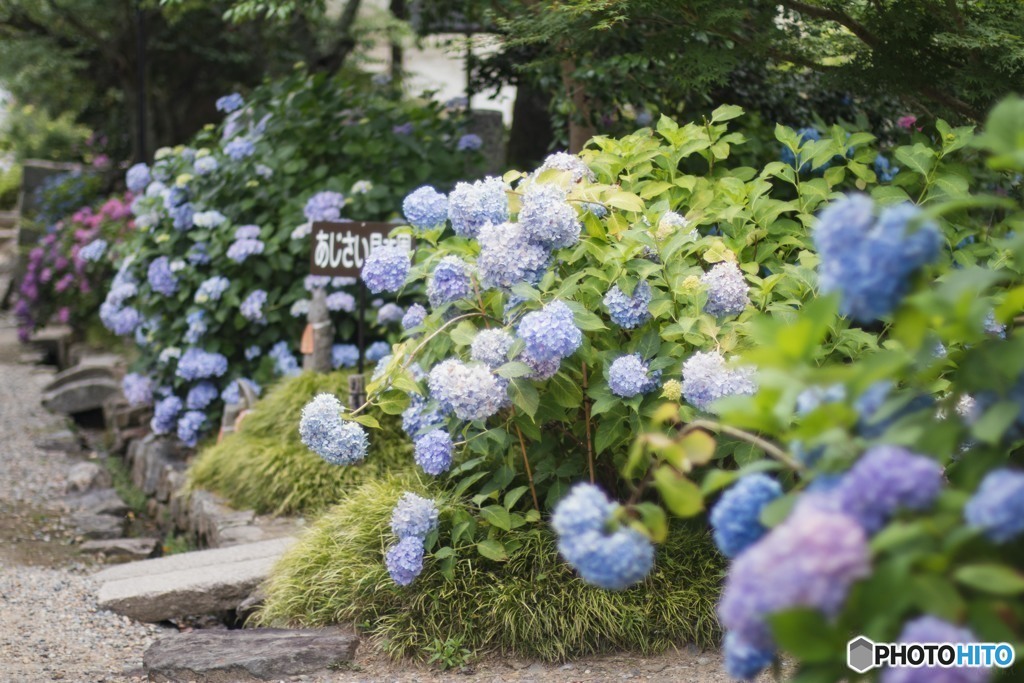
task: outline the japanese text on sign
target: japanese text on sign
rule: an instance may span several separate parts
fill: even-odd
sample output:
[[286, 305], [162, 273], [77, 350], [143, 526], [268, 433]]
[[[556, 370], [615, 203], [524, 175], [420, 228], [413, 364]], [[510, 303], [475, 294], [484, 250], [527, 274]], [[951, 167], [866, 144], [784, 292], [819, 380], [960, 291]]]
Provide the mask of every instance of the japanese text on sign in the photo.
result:
[[388, 223], [350, 222], [315, 222], [312, 227], [312, 247], [310, 269], [312, 275], [345, 276], [355, 277], [359, 276], [366, 257], [375, 249], [385, 246], [397, 246], [408, 251], [414, 248], [411, 235], [399, 235], [390, 239], [387, 234], [396, 226]]

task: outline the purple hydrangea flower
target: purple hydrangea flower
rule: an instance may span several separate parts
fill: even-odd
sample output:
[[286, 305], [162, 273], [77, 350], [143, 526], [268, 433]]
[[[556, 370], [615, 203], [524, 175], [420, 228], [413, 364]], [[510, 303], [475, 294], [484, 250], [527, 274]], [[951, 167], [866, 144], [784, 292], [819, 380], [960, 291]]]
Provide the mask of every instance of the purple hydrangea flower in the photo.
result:
[[563, 152], [557, 152], [546, 157], [543, 163], [536, 171], [537, 175], [549, 170], [554, 170], [570, 173], [574, 184], [585, 178], [593, 182], [597, 178], [592, 170], [577, 156]]
[[772, 664], [775, 654], [773, 649], [764, 649], [751, 646], [737, 637], [735, 633], [730, 632], [725, 635], [723, 646], [726, 672], [732, 677], [739, 680], [750, 680], [757, 676], [760, 672]]
[[135, 307], [119, 307], [106, 302], [100, 306], [100, 318], [105, 327], [116, 335], [121, 336], [131, 335], [141, 322], [141, 316]]
[[475, 151], [480, 149], [483, 144], [482, 138], [478, 135], [472, 133], [468, 133], [461, 136], [458, 141], [456, 147], [457, 151]]
[[460, 257], [450, 255], [444, 257], [435, 268], [429, 279], [427, 287], [427, 293], [431, 306], [435, 308], [468, 297], [472, 291], [468, 265]]
[[718, 264], [702, 276], [701, 281], [707, 288], [707, 300], [704, 307], [704, 311], [717, 317], [723, 317], [741, 314], [750, 303], [748, 293], [749, 288], [739, 268], [734, 262], [725, 261]]
[[107, 241], [101, 238], [98, 238], [93, 240], [79, 250], [78, 256], [84, 261], [89, 262], [98, 261], [106, 252], [108, 245]]
[[210, 263], [210, 258], [207, 252], [208, 247], [205, 243], [200, 242], [191, 246], [186, 255], [186, 258], [191, 265], [204, 265]]
[[643, 361], [639, 354], [627, 354], [616, 359], [609, 367], [607, 377], [609, 388], [614, 395], [626, 398], [630, 398], [637, 395], [650, 392], [657, 388], [661, 373], [657, 371], [650, 373], [648, 364]]
[[128, 169], [126, 176], [126, 184], [129, 191], [135, 194], [143, 192], [151, 182], [151, 176], [149, 168], [145, 163], [137, 163]]
[[152, 261], [149, 265], [147, 275], [147, 280], [152, 290], [164, 296], [171, 296], [177, 291], [178, 281], [171, 269], [168, 257], [164, 256], [160, 256]]
[[560, 368], [561, 364], [561, 358], [556, 358], [544, 360], [539, 360], [525, 353], [518, 358], [532, 369], [529, 378], [538, 381], [544, 381], [554, 376]]
[[129, 373], [122, 379], [122, 390], [128, 403], [133, 406], [142, 406], [151, 405], [153, 398], [153, 382], [150, 378], [139, 373]]
[[412, 583], [422, 572], [424, 553], [424, 547], [421, 539], [413, 537], [408, 537], [399, 541], [388, 549], [385, 555], [385, 563], [390, 576], [399, 586], [406, 586]]
[[410, 394], [411, 400], [409, 406], [402, 412], [402, 428], [407, 435], [414, 439], [421, 433], [444, 426], [444, 419], [440, 407], [418, 394]]
[[246, 360], [253, 360], [260, 357], [262, 354], [262, 349], [257, 345], [251, 345], [245, 349], [245, 356]]
[[500, 224], [508, 220], [509, 209], [504, 183], [500, 178], [488, 177], [470, 184], [462, 182], [458, 183], [448, 197], [448, 215], [455, 233], [461, 237], [474, 238], [485, 224]]
[[230, 281], [226, 278], [222, 276], [213, 276], [201, 283], [194, 297], [195, 303], [202, 304], [211, 301], [218, 301], [230, 285]]
[[158, 401], [155, 405], [154, 410], [154, 415], [151, 421], [151, 429], [156, 434], [166, 434], [175, 429], [178, 415], [183, 407], [181, 399], [176, 396], [171, 395]]
[[259, 240], [261, 235], [261, 230], [259, 226], [250, 224], [238, 227], [235, 231], [234, 236], [236, 240]]
[[396, 292], [401, 289], [405, 282], [410, 269], [410, 260], [408, 252], [399, 246], [385, 246], [375, 248], [365, 260], [362, 271], [362, 278], [371, 293]]
[[229, 114], [241, 109], [244, 105], [244, 101], [242, 97], [239, 93], [231, 93], [231, 94], [223, 96], [217, 99], [215, 105], [217, 111]]
[[444, 473], [451, 467], [453, 451], [453, 444], [452, 439], [448, 432], [440, 429], [435, 429], [424, 434], [415, 440], [414, 457], [415, 461], [425, 473], [434, 476]]
[[448, 217], [448, 201], [447, 197], [430, 186], [422, 186], [406, 196], [403, 202], [403, 212], [409, 224], [418, 229], [425, 230], [444, 224]]
[[238, 137], [224, 145], [223, 150], [228, 157], [234, 161], [239, 161], [251, 156], [255, 153], [255, 144], [250, 140], [243, 137]]
[[[954, 668], [924, 667], [887, 668], [880, 673], [880, 683], [984, 683], [991, 679], [991, 670], [987, 668], [958, 667]], [[924, 615], [906, 623], [898, 638], [899, 643], [979, 643], [979, 638], [967, 628], [962, 628], [931, 615]]]
[[266, 291], [262, 290], [255, 290], [248, 295], [242, 302], [240, 306], [240, 311], [243, 317], [248, 320], [254, 322], [260, 322], [265, 320], [263, 312], [263, 307], [266, 303], [268, 295]]
[[227, 257], [236, 263], [243, 263], [248, 257], [256, 255], [262, 254], [265, 248], [265, 244], [261, 240], [255, 239], [238, 239], [230, 245], [226, 253]]
[[390, 520], [390, 527], [395, 536], [400, 539], [415, 538], [421, 541], [432, 531], [438, 527], [439, 521], [439, 512], [434, 501], [423, 497], [411, 492], [405, 492], [393, 508]]
[[403, 319], [405, 312], [401, 307], [394, 303], [389, 302], [380, 307], [377, 312], [377, 325], [384, 325], [399, 322]]
[[1024, 533], [1024, 472], [1005, 468], [991, 470], [982, 481], [977, 491], [964, 508], [964, 516], [969, 526], [979, 529], [993, 542], [999, 544], [1007, 543]]
[[215, 157], [207, 155], [199, 158], [195, 161], [193, 168], [196, 175], [203, 176], [209, 175], [213, 173], [218, 169], [219, 165]]
[[200, 431], [206, 415], [200, 411], [191, 410], [183, 414], [179, 419], [177, 423], [177, 436], [187, 447], [195, 447], [197, 443]]
[[275, 373], [281, 376], [290, 376], [298, 374], [300, 370], [297, 360], [286, 341], [279, 341], [273, 345], [268, 354], [274, 361]]
[[349, 368], [354, 367], [358, 364], [359, 352], [358, 347], [352, 344], [336, 344], [332, 346], [332, 367], [336, 369], [344, 367]]
[[709, 412], [712, 404], [721, 398], [737, 395], [753, 395], [756, 391], [756, 385], [753, 380], [754, 368], [744, 367], [732, 368], [727, 366], [724, 357], [716, 351], [697, 352], [684, 362], [682, 372], [682, 389], [684, 398], [692, 405], [702, 411]]
[[353, 421], [346, 421], [341, 418], [344, 408], [339, 400], [331, 394], [320, 393], [303, 408], [299, 428], [300, 437], [303, 443], [327, 462], [336, 465], [348, 465], [361, 461], [366, 457], [368, 446], [368, 438], [362, 426]]
[[207, 407], [211, 403], [218, 398], [219, 392], [215, 385], [211, 382], [205, 381], [194, 386], [188, 393], [186, 399], [186, 407], [190, 410], [201, 410]]
[[401, 323], [403, 330], [409, 330], [422, 325], [427, 313], [426, 309], [422, 305], [417, 303], [412, 305], [407, 309], [402, 318]]
[[566, 200], [565, 192], [558, 186], [550, 184], [540, 184], [529, 187], [525, 193], [521, 210], [518, 215], [518, 222], [522, 227], [526, 239], [550, 249], [568, 247], [576, 244], [579, 240], [581, 225], [576, 211]]
[[477, 262], [481, 283], [485, 288], [501, 287], [507, 289], [524, 282], [532, 284], [539, 282], [547, 269], [551, 260], [549, 251], [542, 246], [531, 242], [526, 237], [523, 226], [517, 223], [486, 223], [479, 227], [476, 234], [480, 245], [480, 252]]
[[614, 323], [625, 329], [633, 329], [645, 323], [651, 316], [648, 308], [652, 298], [651, 286], [645, 281], [641, 281], [635, 285], [632, 296], [627, 296], [617, 284], [613, 285], [606, 294], [603, 300], [609, 311], [610, 317]]
[[188, 381], [222, 376], [227, 372], [228, 364], [226, 357], [219, 353], [211, 352], [195, 348], [190, 348], [184, 352], [178, 361], [176, 372], [177, 376]]
[[186, 203], [179, 206], [176, 206], [168, 210], [168, 213], [172, 219], [172, 225], [177, 230], [188, 230], [192, 228], [194, 224], [194, 209], [191, 203]]
[[404, 136], [411, 135], [414, 129], [414, 126], [412, 122], [405, 122], [405, 123], [395, 125], [392, 127], [392, 131], [395, 135]]
[[452, 411], [459, 419], [469, 421], [485, 419], [495, 414], [508, 403], [506, 391], [508, 381], [494, 375], [486, 365], [475, 363], [466, 364], [456, 359], [448, 359], [438, 364], [431, 370], [428, 381], [431, 397], [435, 399], [443, 409]]
[[518, 336], [524, 341], [526, 355], [538, 361], [546, 361], [565, 358], [573, 354], [582, 343], [582, 333], [575, 323], [573, 313], [565, 303], [556, 300], [546, 304], [542, 310], [532, 312], [524, 316], [517, 329]]
[[326, 296], [326, 303], [328, 310], [333, 312], [342, 311], [352, 313], [355, 309], [356, 304], [354, 296], [346, 292], [334, 292]]
[[515, 340], [507, 331], [501, 329], [486, 329], [480, 331], [473, 340], [471, 346], [471, 359], [481, 362], [492, 368], [496, 368], [508, 362], [508, 353]]
[[767, 531], [760, 519], [760, 515], [765, 506], [782, 495], [781, 486], [772, 478], [762, 473], [754, 473], [743, 477], [724, 493], [711, 511], [710, 520], [716, 544], [724, 555], [731, 558], [736, 556], [759, 540]]
[[372, 342], [365, 352], [365, 360], [369, 362], [376, 362], [391, 354], [391, 347], [389, 343], [385, 341]]
[[308, 221], [337, 221], [340, 217], [340, 213], [346, 202], [344, 195], [338, 192], [330, 191], [322, 191], [310, 197], [304, 208], [304, 214]]

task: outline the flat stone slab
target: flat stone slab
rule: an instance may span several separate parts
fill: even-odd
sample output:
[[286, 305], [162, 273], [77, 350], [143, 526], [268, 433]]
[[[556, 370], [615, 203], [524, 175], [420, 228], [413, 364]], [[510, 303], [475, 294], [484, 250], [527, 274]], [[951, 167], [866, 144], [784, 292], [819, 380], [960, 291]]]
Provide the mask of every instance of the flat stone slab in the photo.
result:
[[119, 538], [121, 539], [99, 540], [87, 541], [80, 546], [80, 551], [91, 553], [101, 553], [108, 556], [144, 558], [152, 554], [159, 542], [157, 538]]
[[178, 617], [218, 613], [236, 608], [266, 579], [275, 562], [295, 542], [295, 538], [280, 538], [262, 542], [179, 554], [112, 567], [99, 572], [95, 578], [100, 584], [98, 599], [100, 607], [146, 622], [156, 622]]
[[104, 402], [111, 396], [118, 394], [121, 390], [120, 383], [109, 377], [98, 377], [64, 383], [44, 392], [41, 401], [44, 407], [55, 413], [71, 415], [92, 410], [102, 409]]
[[357, 636], [335, 629], [245, 629], [222, 631], [200, 630], [161, 638], [151, 645], [144, 654], [143, 665], [151, 681], [174, 683], [193, 681], [197, 683], [231, 683], [255, 681], [277, 681], [284, 677], [323, 672], [339, 663], [352, 660], [358, 645]]

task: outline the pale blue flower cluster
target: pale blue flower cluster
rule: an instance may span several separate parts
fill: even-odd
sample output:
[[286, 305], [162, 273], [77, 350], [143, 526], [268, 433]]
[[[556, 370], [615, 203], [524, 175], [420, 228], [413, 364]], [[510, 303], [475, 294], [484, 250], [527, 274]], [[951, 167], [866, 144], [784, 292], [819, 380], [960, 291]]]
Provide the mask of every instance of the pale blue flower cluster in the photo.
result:
[[215, 157], [208, 155], [197, 159], [194, 164], [194, 171], [196, 175], [201, 176], [210, 175], [218, 170], [219, 165]]
[[255, 153], [255, 146], [253, 142], [247, 138], [243, 137], [237, 137], [226, 144], [223, 148], [225, 154], [232, 160], [237, 161], [250, 157]]
[[[950, 668], [928, 667], [908, 667], [890, 668], [883, 669], [879, 678], [880, 683], [985, 683], [993, 677], [990, 669], [978, 667], [958, 667]], [[905, 623], [896, 641], [902, 643], [976, 643], [981, 641], [970, 629], [960, 627], [931, 615], [923, 615]]]
[[193, 225], [200, 228], [209, 229], [218, 227], [227, 221], [227, 217], [220, 212], [215, 210], [206, 211], [195, 213], [193, 217]]
[[186, 407], [190, 410], [201, 410], [207, 407], [211, 403], [218, 398], [219, 392], [215, 385], [211, 382], [207, 381], [203, 381], [191, 388], [187, 395], [185, 403]]
[[244, 101], [242, 97], [239, 93], [231, 93], [231, 94], [223, 96], [217, 99], [215, 105], [217, 111], [229, 114], [241, 109], [244, 105]]
[[649, 306], [652, 299], [652, 293], [650, 285], [645, 281], [640, 281], [636, 285], [631, 296], [627, 296], [621, 289], [618, 284], [614, 284], [605, 295], [603, 302], [608, 308], [611, 319], [614, 323], [625, 329], [633, 329], [647, 322], [651, 317]]
[[346, 292], [341, 291], [328, 294], [325, 301], [328, 310], [333, 312], [342, 311], [351, 313], [355, 310], [356, 302], [354, 296]]
[[654, 549], [650, 540], [637, 530], [626, 526], [616, 526], [615, 517], [619, 505], [610, 501], [598, 487], [588, 483], [581, 483], [574, 486], [556, 507], [552, 519], [552, 525], [558, 536], [558, 549], [567, 562], [574, 567], [585, 581], [608, 590], [622, 590], [644, 579], [652, 569], [654, 561]]
[[178, 377], [189, 381], [214, 377], [219, 377], [225, 374], [228, 368], [228, 362], [226, 357], [220, 353], [210, 352], [196, 348], [190, 348], [185, 351], [178, 361], [176, 373]]
[[437, 476], [447, 471], [451, 466], [454, 448], [452, 439], [448, 432], [441, 429], [434, 429], [424, 434], [416, 439], [414, 449], [414, 460], [426, 474]]
[[240, 378], [231, 381], [225, 389], [221, 392], [220, 397], [226, 404], [239, 404], [242, 396], [240, 384], [243, 381], [248, 383], [258, 397], [262, 392], [261, 387], [252, 380], [247, 378]]
[[483, 140], [479, 135], [472, 133], [467, 133], [460, 137], [456, 145], [457, 151], [475, 151], [480, 149], [483, 144]]
[[377, 312], [377, 324], [382, 326], [394, 323], [400, 323], [403, 318], [405, 311], [398, 305], [392, 302], [388, 302], [380, 307]]
[[370, 344], [365, 351], [365, 359], [369, 362], [376, 362], [388, 355], [392, 353], [391, 345], [385, 341], [377, 341]]
[[137, 328], [141, 321], [141, 316], [135, 307], [125, 306], [115, 306], [105, 301], [100, 308], [100, 318], [105, 327], [116, 335], [121, 336], [129, 335]]
[[782, 488], [773, 478], [761, 473], [754, 473], [743, 477], [723, 494], [712, 510], [710, 516], [710, 522], [716, 544], [724, 555], [731, 558], [736, 556], [759, 540], [768, 531], [759, 518], [765, 506], [782, 495]]
[[406, 586], [412, 583], [422, 572], [424, 553], [425, 552], [423, 539], [409, 536], [400, 540], [387, 550], [385, 556], [385, 565], [393, 581], [400, 586]]
[[383, 245], [374, 249], [365, 260], [362, 271], [362, 278], [371, 293], [396, 292], [401, 289], [405, 282], [410, 269], [410, 258], [408, 252], [400, 246]]
[[749, 367], [728, 367], [723, 356], [717, 351], [695, 353], [684, 362], [682, 370], [682, 392], [685, 400], [701, 411], [710, 412], [711, 405], [716, 401], [727, 396], [744, 395], [753, 395], [756, 391], [756, 385], [753, 379], [754, 369]]
[[402, 318], [401, 323], [403, 330], [409, 330], [422, 325], [427, 313], [426, 309], [421, 304], [415, 303], [408, 308]]
[[347, 368], [355, 367], [358, 363], [359, 353], [358, 347], [352, 344], [336, 344], [332, 346], [332, 367], [336, 369], [344, 367]]
[[596, 176], [592, 170], [577, 156], [563, 152], [557, 152], [547, 156], [542, 164], [534, 174], [537, 175], [549, 170], [554, 170], [571, 173], [572, 182], [576, 183], [585, 178], [591, 181], [595, 180]]
[[403, 213], [409, 224], [418, 229], [423, 230], [430, 229], [443, 224], [448, 219], [448, 201], [447, 197], [430, 186], [422, 186], [406, 196], [403, 202]]
[[255, 240], [260, 238], [261, 234], [261, 230], [259, 226], [250, 224], [237, 227], [233, 236], [237, 240]]
[[199, 342], [208, 329], [206, 321], [206, 312], [202, 310], [190, 312], [185, 319], [188, 327], [183, 338], [187, 344], [195, 344]]
[[607, 374], [607, 379], [610, 390], [614, 395], [625, 398], [629, 398], [652, 391], [657, 388], [661, 375], [660, 371], [650, 372], [648, 365], [638, 353], [622, 355], [610, 364]]
[[195, 303], [202, 304], [212, 301], [218, 301], [230, 285], [230, 281], [226, 277], [220, 276], [212, 276], [201, 283], [194, 297]]
[[208, 248], [206, 243], [200, 242], [191, 246], [186, 254], [186, 258], [191, 265], [205, 265], [209, 263], [211, 258], [208, 254]]
[[137, 163], [128, 169], [126, 176], [126, 186], [129, 191], [136, 194], [144, 191], [151, 182], [151, 176], [149, 168], [145, 163]]
[[885, 207], [876, 218], [874, 202], [866, 195], [852, 194], [831, 203], [820, 215], [813, 237], [821, 259], [818, 268], [820, 288], [823, 294], [838, 292], [841, 296], [841, 313], [857, 321], [867, 323], [878, 319], [893, 311], [909, 289], [911, 277], [920, 269], [938, 256], [941, 239], [939, 228], [933, 221], [924, 219], [921, 209], [909, 203]]
[[529, 187], [523, 197], [523, 203], [518, 215], [518, 223], [522, 226], [524, 236], [530, 241], [549, 249], [554, 249], [572, 246], [579, 241], [581, 226], [576, 210], [567, 202], [565, 193], [558, 185], [548, 184], [537, 184]]
[[582, 343], [582, 333], [576, 325], [572, 311], [563, 301], [555, 300], [545, 305], [540, 311], [531, 312], [524, 316], [517, 328], [518, 337], [525, 343], [524, 354], [528, 357], [537, 361], [550, 361], [563, 359], [573, 354]]
[[488, 177], [470, 184], [462, 182], [456, 184], [448, 198], [448, 215], [455, 233], [460, 236], [470, 238], [476, 237], [483, 226], [487, 224], [500, 224], [506, 221], [509, 215], [508, 201], [504, 183], [500, 178]]
[[438, 263], [430, 277], [427, 286], [428, 299], [432, 307], [437, 308], [443, 305], [468, 297], [472, 291], [468, 265], [459, 257], [452, 255], [447, 255]]
[[402, 413], [402, 429], [409, 437], [414, 439], [420, 434], [431, 429], [440, 428], [444, 422], [444, 417], [440, 408], [437, 404], [429, 401], [419, 394], [410, 394], [410, 404]]
[[302, 409], [299, 431], [302, 442], [327, 462], [336, 465], [348, 465], [361, 461], [366, 457], [368, 446], [368, 439], [364, 429], [357, 422], [343, 420], [341, 416], [345, 409], [339, 400], [331, 394], [320, 393]]
[[294, 302], [289, 308], [289, 312], [292, 317], [300, 317], [307, 316], [310, 310], [311, 304], [311, 299], [301, 299]]
[[744, 311], [750, 302], [748, 294], [749, 287], [744, 278], [743, 274], [735, 262], [723, 261], [715, 266], [701, 277], [701, 281], [707, 289], [707, 300], [704, 307], [704, 311], [719, 318], [739, 314]]
[[509, 289], [522, 282], [533, 284], [538, 283], [546, 271], [551, 260], [549, 251], [540, 245], [529, 241], [526, 237], [524, 227], [517, 223], [487, 223], [480, 227], [476, 235], [481, 249], [477, 261], [481, 284], [486, 288], [500, 288]]
[[152, 290], [164, 296], [171, 296], [177, 291], [178, 281], [172, 271], [168, 257], [164, 256], [160, 256], [152, 261], [148, 266], [147, 275], [147, 280]]
[[492, 368], [497, 368], [508, 362], [508, 353], [515, 340], [509, 333], [502, 329], [494, 328], [479, 331], [471, 344], [471, 359], [481, 362]]
[[485, 419], [493, 415], [508, 404], [507, 389], [508, 382], [492, 373], [488, 367], [480, 363], [464, 363], [456, 359], [448, 359], [435, 366], [430, 372], [428, 382], [431, 397], [436, 400], [443, 410], [453, 412], [459, 420], [471, 421]]
[[391, 519], [391, 530], [399, 540], [387, 550], [385, 557], [385, 563], [389, 573], [396, 584], [403, 586], [411, 584], [421, 573], [425, 541], [426, 536], [439, 526], [439, 514], [435, 502], [407, 491], [393, 508]]
[[306, 203], [304, 209], [304, 215], [310, 222], [321, 221], [336, 221], [340, 218], [341, 210], [346, 205], [346, 199], [342, 193], [331, 191], [322, 191], [313, 195]]
[[228, 258], [236, 263], [242, 263], [251, 256], [262, 254], [265, 248], [265, 243], [258, 239], [243, 238], [237, 239], [228, 247], [226, 254]]
[[993, 311], [989, 311], [986, 316], [983, 322], [983, 328], [986, 334], [990, 336], [1005, 339], [1006, 337], [1006, 326], [998, 322]]
[[890, 160], [882, 154], [878, 154], [873, 162], [873, 166], [876, 174], [880, 182], [891, 182], [900, 171], [899, 167], [892, 166]]
[[178, 439], [188, 447], [195, 447], [203, 424], [205, 420], [205, 413], [195, 410], [191, 410], [184, 413], [179, 419], [177, 423], [177, 433]]
[[106, 252], [108, 245], [107, 241], [101, 238], [97, 238], [87, 244], [80, 249], [78, 254], [81, 259], [87, 262], [94, 262], [99, 260]]
[[151, 404], [153, 399], [153, 381], [148, 377], [139, 373], [132, 373], [126, 374], [122, 381], [122, 390], [126, 399], [131, 406], [146, 406]]
[[298, 362], [286, 341], [279, 341], [273, 345], [268, 354], [274, 361], [275, 373], [280, 376], [290, 376], [298, 374], [300, 370]]
[[979, 529], [993, 542], [999, 544], [1007, 543], [1024, 533], [1024, 472], [1005, 468], [1000, 468], [991, 471], [986, 475], [975, 493], [964, 508], [964, 516], [969, 526]]
[[242, 302], [240, 306], [240, 313], [246, 319], [253, 322], [260, 322], [265, 321], [263, 307], [266, 303], [268, 295], [265, 290], [257, 289], [250, 293]]
[[154, 410], [154, 414], [150, 424], [152, 431], [156, 434], [166, 434], [175, 429], [178, 415], [183, 407], [182, 400], [176, 396], [172, 395], [155, 402]]
[[257, 345], [251, 345], [245, 349], [244, 355], [247, 360], [253, 360], [260, 357], [262, 354], [262, 349]]
[[741, 640], [735, 633], [730, 632], [725, 634], [723, 645], [724, 662], [727, 673], [733, 678], [744, 681], [752, 679], [773, 663], [775, 656], [774, 648], [759, 648], [748, 644]]

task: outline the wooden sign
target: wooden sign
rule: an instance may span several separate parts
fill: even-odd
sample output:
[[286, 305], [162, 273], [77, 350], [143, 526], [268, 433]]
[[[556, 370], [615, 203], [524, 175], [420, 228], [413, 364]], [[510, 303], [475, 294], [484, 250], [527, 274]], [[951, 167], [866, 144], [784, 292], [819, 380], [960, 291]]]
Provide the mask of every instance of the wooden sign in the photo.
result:
[[315, 275], [337, 277], [359, 277], [366, 258], [374, 249], [387, 245], [395, 245], [411, 251], [414, 246], [411, 235], [400, 235], [393, 238], [387, 236], [395, 228], [395, 224], [379, 222], [313, 222], [311, 235], [310, 274]]

